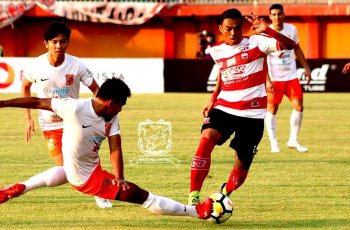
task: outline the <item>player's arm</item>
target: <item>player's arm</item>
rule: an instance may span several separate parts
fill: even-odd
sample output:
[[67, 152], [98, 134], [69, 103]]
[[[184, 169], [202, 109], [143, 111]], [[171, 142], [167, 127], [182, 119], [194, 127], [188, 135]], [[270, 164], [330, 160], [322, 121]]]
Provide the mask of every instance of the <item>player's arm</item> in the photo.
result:
[[0, 108], [8, 107], [23, 108], [39, 109], [52, 111], [51, 104], [51, 98], [47, 98], [27, 97], [23, 97], [21, 98], [17, 98], [5, 100], [0, 100]]
[[94, 95], [95, 96], [96, 96], [99, 89], [100, 88], [98, 84], [95, 80], [94, 78], [93, 80], [89, 87], [88, 87]]
[[274, 89], [272, 81], [267, 71], [266, 76], [266, 89], [267, 93], [275, 94], [274, 93]]
[[[31, 134], [34, 133], [35, 133], [35, 127], [34, 122], [31, 115], [30, 109], [24, 109], [24, 116], [26, 124], [25, 131], [25, 138], [27, 142], [31, 140]], [[24, 97], [30, 97], [31, 95], [31, 90], [32, 82], [31, 82], [24, 78], [22, 82], [21, 89], [21, 95]]]
[[116, 183], [124, 189], [124, 190], [128, 188], [128, 186], [125, 180], [124, 179], [124, 166], [122, 150], [121, 141], [121, 137], [119, 134], [111, 136], [108, 137], [110, 153], [110, 160], [113, 171], [116, 178], [112, 183]]
[[214, 104], [217, 100], [217, 98], [221, 90], [221, 74], [219, 70], [217, 77], [217, 81], [213, 92], [212, 95], [210, 102], [206, 103], [203, 108], [202, 113], [204, 117], [207, 117]]
[[311, 80], [311, 70], [307, 62], [303, 52], [299, 45], [297, 45], [294, 50], [295, 55], [300, 64], [303, 66], [304, 70], [304, 74], [307, 81], [307, 84], [309, 84]]
[[252, 24], [251, 29], [253, 30], [257, 33], [264, 33], [276, 39], [279, 43], [279, 48], [283, 50], [284, 49], [290, 50], [295, 48], [296, 44], [293, 40], [286, 36], [270, 28], [266, 23], [264, 19], [257, 16], [252, 13], [251, 12], [251, 16], [245, 18]]

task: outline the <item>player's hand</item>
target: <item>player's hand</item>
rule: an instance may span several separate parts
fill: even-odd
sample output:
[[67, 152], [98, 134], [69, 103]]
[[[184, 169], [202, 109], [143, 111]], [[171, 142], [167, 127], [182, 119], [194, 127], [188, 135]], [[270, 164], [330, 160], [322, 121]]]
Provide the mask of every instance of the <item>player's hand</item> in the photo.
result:
[[274, 94], [274, 90], [273, 83], [272, 82], [268, 80], [267, 82], [266, 80], [266, 92], [272, 94]]
[[115, 185], [115, 184], [119, 186], [117, 187], [121, 187], [124, 191], [125, 190], [129, 189], [129, 185], [128, 184], [123, 178], [118, 178], [120, 179], [116, 179], [112, 180], [113, 185]]
[[25, 138], [27, 142], [31, 141], [31, 136], [33, 132], [34, 135], [35, 131], [35, 127], [33, 119], [30, 116], [27, 120], [26, 118], [25, 136]]
[[264, 19], [259, 17], [252, 12], [251, 11], [251, 16], [246, 16], [245, 19], [249, 21], [252, 24], [251, 29], [255, 31], [257, 33], [261, 33], [265, 32], [268, 27]]
[[350, 62], [346, 64], [343, 68], [342, 73], [345, 74], [349, 73], [350, 71]]
[[310, 83], [312, 79], [311, 76], [311, 72], [310, 68], [305, 68], [304, 75], [308, 85]]
[[209, 113], [213, 106], [213, 102], [207, 102], [209, 103], [205, 104], [202, 110], [202, 113], [203, 117], [207, 117]]

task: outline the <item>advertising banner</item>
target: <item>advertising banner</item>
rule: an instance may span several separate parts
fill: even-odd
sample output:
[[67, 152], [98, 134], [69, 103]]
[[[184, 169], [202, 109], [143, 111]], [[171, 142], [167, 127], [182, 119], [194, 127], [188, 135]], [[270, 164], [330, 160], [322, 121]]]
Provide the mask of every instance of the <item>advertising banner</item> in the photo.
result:
[[[213, 91], [217, 79], [218, 69], [210, 59], [194, 59], [192, 60], [165, 60], [165, 68], [164, 72], [165, 84], [165, 92], [209, 92]], [[297, 72], [297, 76], [300, 81], [304, 92], [350, 92], [350, 74], [342, 75], [342, 69], [346, 63], [350, 62], [350, 60], [342, 59], [307, 59], [311, 69], [312, 81], [308, 85], [304, 76], [304, 69], [298, 66]]]
[[[164, 93], [163, 63], [163, 59], [157, 58], [125, 58], [121, 59], [105, 58], [81, 58], [81, 59], [93, 74], [96, 81], [101, 85], [107, 78], [116, 77], [122, 77], [129, 86], [132, 93]], [[31, 65], [33, 58], [0, 58], [0, 93], [20, 93], [23, 76], [23, 72]], [[80, 93], [90, 93], [89, 89], [83, 85], [82, 85]], [[35, 92], [35, 87], [33, 87], [33, 92]]]

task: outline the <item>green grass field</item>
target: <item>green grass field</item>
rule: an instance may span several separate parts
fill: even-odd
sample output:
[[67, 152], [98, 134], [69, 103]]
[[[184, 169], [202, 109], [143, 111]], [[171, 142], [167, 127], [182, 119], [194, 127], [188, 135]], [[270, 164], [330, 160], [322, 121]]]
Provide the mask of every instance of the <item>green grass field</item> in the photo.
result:
[[[264, 136], [259, 146], [259, 152], [255, 159], [245, 184], [231, 196], [235, 204], [235, 213], [225, 224], [218, 225], [188, 217], [157, 216], [140, 206], [114, 201], [114, 208], [107, 210], [99, 209], [95, 204], [93, 197], [82, 195], [74, 191], [69, 185], [53, 188], [43, 188], [32, 191], [23, 196], [0, 205], [0, 229], [189, 229], [350, 229], [350, 94], [340, 93], [306, 93], [304, 101], [305, 109], [303, 124], [299, 137], [301, 143], [309, 148], [309, 152], [304, 154], [285, 148], [289, 130], [290, 105], [285, 98], [278, 114], [278, 135], [282, 152], [278, 154], [271, 154], [267, 136]], [[202, 118], [201, 109], [204, 103], [210, 98], [210, 94], [175, 94], [167, 93], [155, 95], [133, 95], [121, 113], [121, 124], [125, 165], [125, 175], [127, 180], [135, 182], [142, 187], [156, 194], [167, 196], [186, 204], [189, 186], [190, 163], [199, 141]], [[39, 126], [33, 139], [29, 144], [24, 141], [24, 122], [22, 109], [7, 109], [0, 109], [0, 186], [5, 186], [14, 182], [21, 181], [52, 166]], [[172, 164], [142, 164], [131, 166], [130, 161], [142, 154], [138, 147], [138, 124], [146, 119], [157, 120], [163, 119], [172, 123], [172, 149], [167, 155], [180, 160], [179, 166]], [[202, 198], [216, 192], [221, 182], [225, 181], [232, 167], [233, 159], [232, 151], [227, 144], [215, 149], [212, 156], [212, 168], [202, 191]], [[100, 151], [104, 168], [109, 169], [107, 142], [106, 140]], [[1, 94], [2, 99], [16, 96]], [[36, 119], [36, 111], [32, 112]]]

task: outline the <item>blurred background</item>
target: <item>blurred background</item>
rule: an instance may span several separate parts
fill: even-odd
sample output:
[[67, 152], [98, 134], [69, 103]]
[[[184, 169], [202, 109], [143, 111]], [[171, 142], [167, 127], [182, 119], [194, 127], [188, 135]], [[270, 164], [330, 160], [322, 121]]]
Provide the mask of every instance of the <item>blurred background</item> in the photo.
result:
[[[205, 51], [207, 47], [221, 39], [216, 21], [217, 15], [229, 8], [237, 8], [245, 15], [249, 15], [251, 11], [264, 18], [270, 23], [268, 16], [270, 4], [279, 3], [283, 4], [286, 17], [285, 22], [294, 24], [298, 30], [300, 41], [300, 45], [313, 71], [314, 86], [304, 87], [304, 91], [325, 91], [346, 92], [350, 91], [349, 77], [341, 75], [341, 69], [350, 57], [350, 40], [348, 36], [350, 29], [350, 0], [282, 0], [278, 1], [264, 0], [183, 0], [134, 1], [120, 0], [47, 0], [36, 1], [0, 0], [0, 44], [3, 50], [4, 58], [36, 57], [46, 51], [43, 42], [43, 31], [46, 25], [52, 21], [57, 20], [65, 21], [72, 28], [72, 33], [68, 53], [83, 58], [93, 58], [102, 60], [94, 60], [95, 65], [103, 60], [128, 59], [161, 59], [162, 63], [157, 72], [161, 72], [161, 84], [165, 87], [151, 92], [205, 92], [211, 90], [209, 76], [213, 71], [213, 64]], [[21, 79], [20, 74], [21, 70], [14, 67], [14, 79]], [[251, 34], [249, 23], [245, 23], [244, 34]], [[2, 75], [2, 83], [10, 80]], [[146, 71], [138, 74], [143, 75], [153, 74]], [[299, 79], [303, 82], [303, 75], [301, 70]], [[95, 73], [97, 77], [101, 76], [105, 73]], [[5, 88], [0, 84], [0, 93]], [[121, 73], [127, 79], [128, 73]], [[129, 68], [135, 65], [131, 63]]]

